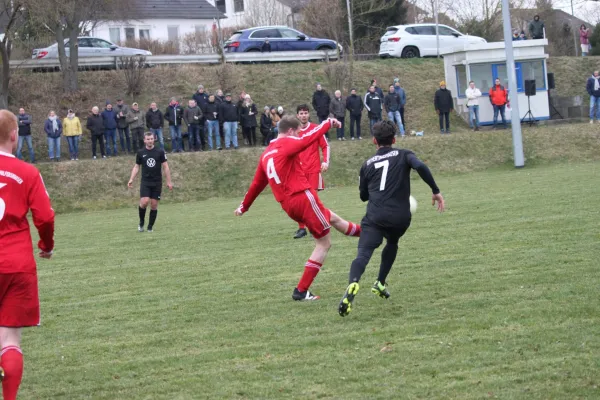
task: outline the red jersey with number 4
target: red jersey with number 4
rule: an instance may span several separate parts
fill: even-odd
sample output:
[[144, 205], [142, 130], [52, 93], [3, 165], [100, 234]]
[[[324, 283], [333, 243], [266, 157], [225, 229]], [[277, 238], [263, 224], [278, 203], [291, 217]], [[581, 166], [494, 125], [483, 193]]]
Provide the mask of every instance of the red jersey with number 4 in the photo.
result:
[[[325, 137], [321, 136], [318, 140], [313, 143], [305, 150], [298, 155], [301, 162], [303, 170], [308, 174], [320, 173], [321, 169], [321, 157], [319, 151], [320, 147], [323, 154], [323, 162], [328, 164], [330, 157], [330, 149], [329, 144]], [[300, 131], [299, 136], [302, 137], [314, 129], [319, 126], [313, 123], [309, 123], [308, 126]]]
[[318, 141], [332, 127], [329, 119], [319, 125], [315, 125], [312, 130], [307, 130], [302, 137], [284, 137], [273, 140], [261, 155], [253, 181], [240, 207], [242, 212], [247, 212], [256, 198], [266, 186], [270, 185], [275, 198], [280, 203], [295, 193], [303, 192], [311, 187], [306, 177], [305, 172], [300, 163], [299, 153]]
[[54, 246], [54, 211], [51, 207], [50, 200], [40, 173], [35, 167], [15, 158], [12, 154], [0, 152], [0, 273], [35, 273], [36, 269], [31, 235], [27, 215], [31, 208], [33, 221], [40, 235], [39, 248], [46, 252], [52, 251]]

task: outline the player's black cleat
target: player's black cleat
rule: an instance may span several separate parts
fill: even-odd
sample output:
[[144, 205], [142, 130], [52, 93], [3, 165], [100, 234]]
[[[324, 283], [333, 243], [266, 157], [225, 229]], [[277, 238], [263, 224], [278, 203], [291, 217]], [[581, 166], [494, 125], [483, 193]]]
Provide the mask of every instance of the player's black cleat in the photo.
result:
[[318, 296], [313, 294], [309, 291], [300, 292], [297, 287], [295, 288], [292, 295], [293, 300], [298, 301], [311, 301], [318, 300], [321, 298]]
[[294, 239], [298, 239], [307, 236], [307, 230], [304, 228], [302, 228], [297, 230], [294, 236]]
[[352, 303], [356, 294], [358, 293], [359, 289], [359, 284], [356, 282], [352, 282], [354, 283], [349, 284], [343, 297], [339, 304], [338, 311], [341, 317], [347, 316], [351, 312], [352, 308]]
[[372, 292], [382, 298], [386, 299], [390, 297], [390, 294], [387, 289], [385, 285], [378, 281], [376, 281], [371, 290]]

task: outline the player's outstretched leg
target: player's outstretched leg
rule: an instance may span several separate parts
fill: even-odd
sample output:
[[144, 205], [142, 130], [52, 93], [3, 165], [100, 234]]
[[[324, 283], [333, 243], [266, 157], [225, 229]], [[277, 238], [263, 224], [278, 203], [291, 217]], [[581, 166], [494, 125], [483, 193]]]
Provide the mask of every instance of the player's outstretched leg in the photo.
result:
[[305, 266], [304, 272], [297, 286], [294, 290], [292, 296], [293, 299], [299, 301], [307, 301], [318, 300], [320, 297], [313, 294], [309, 291], [310, 286], [320, 271], [331, 246], [330, 235], [328, 232], [326, 235], [320, 238], [315, 238], [316, 244], [315, 248]]
[[382, 252], [381, 261], [378, 278], [371, 290], [375, 294], [382, 298], [386, 299], [390, 297], [390, 294], [386, 287], [387, 277], [395, 261], [397, 255], [399, 238], [400, 239], [408, 228], [408, 224], [405, 228], [399, 228], [396, 232], [388, 234], [387, 238], [387, 242]]
[[339, 314], [343, 317], [347, 315], [351, 312], [352, 307], [352, 303], [356, 294], [358, 293], [359, 289], [359, 282], [351, 282], [348, 286], [344, 295], [340, 302], [338, 310]]
[[352, 222], [345, 220], [330, 210], [331, 215], [330, 220], [331, 225], [338, 231], [347, 236], [351, 236], [360, 237], [361, 233], [361, 226]]

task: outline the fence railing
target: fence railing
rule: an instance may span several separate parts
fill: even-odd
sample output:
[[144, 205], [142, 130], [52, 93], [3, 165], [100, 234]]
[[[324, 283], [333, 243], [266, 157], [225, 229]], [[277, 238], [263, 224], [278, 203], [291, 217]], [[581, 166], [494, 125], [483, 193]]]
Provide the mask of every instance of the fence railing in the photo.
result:
[[[338, 56], [336, 50], [319, 50], [317, 51], [299, 51], [267, 52], [225, 53], [225, 62], [286, 62], [320, 60], [335, 60]], [[220, 54], [215, 53], [211, 54], [187, 55], [166, 55], [146, 56], [146, 62], [150, 65], [201, 64], [217, 64], [221, 62]], [[30, 59], [26, 60], [10, 60], [10, 68], [37, 69], [44, 69], [59, 68], [60, 64], [58, 59]], [[78, 62], [80, 68], [90, 67], [112, 67], [119, 68], [121, 56], [91, 57], [79, 58]]]

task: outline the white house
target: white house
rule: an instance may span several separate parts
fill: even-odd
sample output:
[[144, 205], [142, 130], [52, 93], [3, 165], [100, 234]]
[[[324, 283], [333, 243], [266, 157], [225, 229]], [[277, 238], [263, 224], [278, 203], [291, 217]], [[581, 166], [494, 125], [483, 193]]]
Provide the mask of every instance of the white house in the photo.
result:
[[295, 27], [299, 19], [299, 12], [308, 0], [131, 0], [131, 8], [126, 12], [132, 15], [131, 19], [120, 21], [104, 21], [97, 24], [89, 33], [93, 36], [108, 40], [114, 43], [124, 43], [130, 40], [146, 39], [151, 40], [178, 42], [189, 34], [201, 34], [210, 36], [213, 24], [217, 19], [221, 28], [236, 27], [242, 26], [246, 27], [268, 25], [284, 25]]
[[211, 31], [214, 19], [222, 19], [226, 16], [207, 0], [130, 0], [132, 5], [128, 13], [135, 17], [125, 21], [104, 21], [96, 25], [91, 32], [91, 35], [116, 43], [142, 39], [177, 42], [188, 34]]
[[[500, 78], [502, 83], [508, 90], [508, 83], [504, 42], [480, 43], [441, 51], [444, 58], [445, 76], [447, 88], [451, 90], [455, 101], [455, 109], [469, 120], [465, 92], [471, 79], [481, 91], [483, 95], [479, 101], [480, 107], [480, 120], [482, 125], [489, 125], [493, 123], [493, 107], [489, 101], [488, 93], [496, 78]], [[550, 116], [546, 61], [548, 57], [543, 47], [548, 45], [547, 38], [538, 40], [513, 41], [519, 108], [518, 113], [519, 119], [523, 118], [529, 110], [528, 99], [525, 93], [525, 80], [535, 80], [536, 86], [536, 95], [530, 97], [531, 111], [535, 120], [549, 120]], [[518, 112], [513, 110], [505, 116], [509, 119]], [[528, 117], [525, 121], [532, 119]]]

